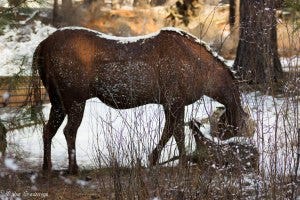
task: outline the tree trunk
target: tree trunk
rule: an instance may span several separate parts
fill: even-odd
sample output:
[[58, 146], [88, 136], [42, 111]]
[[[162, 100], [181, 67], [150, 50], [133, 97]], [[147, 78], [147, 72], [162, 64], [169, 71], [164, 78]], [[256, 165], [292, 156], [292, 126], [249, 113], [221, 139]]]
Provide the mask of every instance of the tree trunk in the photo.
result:
[[55, 27], [58, 21], [58, 0], [54, 0], [53, 6], [52, 19], [52, 23]]
[[230, 10], [229, 14], [229, 18], [230, 28], [233, 28], [235, 24], [236, 15], [235, 11], [236, 13], [236, 5], [235, 0], [230, 0], [229, 3], [230, 3], [229, 12]]
[[62, 14], [65, 21], [71, 18], [72, 10], [72, 0], [62, 0]]
[[264, 1], [258, 0], [244, 0], [240, 2], [240, 38], [238, 46], [236, 59], [234, 64], [234, 68], [243, 79], [247, 80], [251, 83], [265, 83], [276, 82], [281, 78], [283, 73], [277, 50], [277, 36], [275, 11], [275, 4], [273, 0], [268, 0]]

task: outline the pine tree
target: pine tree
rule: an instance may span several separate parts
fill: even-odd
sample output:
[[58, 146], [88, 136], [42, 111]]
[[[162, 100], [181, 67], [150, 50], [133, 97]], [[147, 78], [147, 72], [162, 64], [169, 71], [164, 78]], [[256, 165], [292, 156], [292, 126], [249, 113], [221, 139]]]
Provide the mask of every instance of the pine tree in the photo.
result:
[[244, 0], [240, 2], [240, 38], [238, 46], [236, 59], [234, 64], [234, 68], [243, 79], [247, 80], [251, 83], [264, 83], [277, 82], [283, 77], [283, 73], [277, 50], [277, 29], [276, 31], [275, 2], [272, 0], [267, 0], [263, 1], [259, 0]]

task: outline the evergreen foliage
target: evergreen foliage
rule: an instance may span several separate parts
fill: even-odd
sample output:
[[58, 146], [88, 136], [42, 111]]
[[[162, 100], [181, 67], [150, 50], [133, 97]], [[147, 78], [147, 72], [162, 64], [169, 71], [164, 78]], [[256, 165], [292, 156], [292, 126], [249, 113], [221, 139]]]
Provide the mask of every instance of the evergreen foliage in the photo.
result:
[[300, 29], [300, 0], [285, 0], [284, 5], [284, 10], [285, 10], [291, 13], [292, 19], [295, 25], [295, 31]]

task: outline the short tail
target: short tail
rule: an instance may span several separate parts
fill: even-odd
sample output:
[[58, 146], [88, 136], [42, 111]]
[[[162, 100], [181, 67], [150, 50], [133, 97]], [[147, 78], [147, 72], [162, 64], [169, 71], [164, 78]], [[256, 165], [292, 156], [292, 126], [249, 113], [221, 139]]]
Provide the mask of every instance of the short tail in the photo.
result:
[[42, 52], [43, 43], [40, 43], [40, 44], [36, 49], [33, 56], [32, 69], [32, 74], [31, 87], [33, 91], [32, 90], [31, 96], [33, 97], [32, 106], [38, 108], [43, 106], [40, 105], [42, 105], [44, 98], [42, 91], [42, 83], [48, 93], [48, 96], [52, 106], [58, 109], [62, 111], [60, 112], [64, 112], [61, 95], [57, 87], [55, 80], [50, 78], [49, 75], [47, 68], [45, 65], [44, 59], [44, 55]]
[[36, 49], [33, 55], [31, 74], [29, 86], [29, 90], [28, 95], [29, 99], [26, 101], [30, 104], [31, 110], [31, 119], [37, 123], [45, 123], [44, 117], [42, 111], [42, 104], [43, 102], [42, 95], [41, 80], [39, 75], [39, 71], [42, 66], [41, 57], [41, 45], [39, 45]]
[[41, 80], [39, 74], [39, 69], [41, 66], [39, 65], [43, 64], [40, 62], [41, 58], [40, 56], [41, 50], [41, 46], [39, 45], [36, 49], [33, 56], [32, 65], [32, 70], [30, 84], [29, 90], [30, 90], [29, 94], [31, 99], [30, 98], [31, 106], [35, 107], [39, 107], [42, 105], [42, 101]]

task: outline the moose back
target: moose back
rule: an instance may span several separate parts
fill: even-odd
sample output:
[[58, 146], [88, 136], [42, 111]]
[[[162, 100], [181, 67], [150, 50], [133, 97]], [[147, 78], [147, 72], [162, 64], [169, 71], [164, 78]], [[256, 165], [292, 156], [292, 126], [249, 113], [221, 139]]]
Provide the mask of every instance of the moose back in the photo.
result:
[[241, 135], [246, 132], [246, 122], [249, 116], [243, 111], [240, 100], [240, 95], [233, 74], [225, 65], [220, 58], [210, 51], [209, 47], [195, 37], [180, 30], [172, 28], [165, 28], [156, 33], [145, 36], [127, 38], [110, 36], [88, 29], [72, 27], [61, 29], [55, 32], [39, 44], [34, 54], [33, 63], [33, 72], [38, 72], [43, 83], [48, 92], [50, 100], [52, 105], [48, 122], [43, 129], [44, 155], [43, 168], [46, 172], [51, 170], [51, 140], [56, 133], [66, 115], [68, 115], [68, 122], [63, 131], [67, 141], [69, 160], [69, 172], [73, 174], [77, 173], [76, 152], [75, 143], [77, 130], [82, 120], [86, 100], [92, 97], [97, 97], [106, 104], [117, 109], [127, 109], [151, 103], [161, 104], [164, 109], [166, 120], [161, 138], [159, 142], [149, 157], [150, 165], [157, 164], [162, 149], [171, 137], [174, 136], [178, 147], [181, 160], [184, 164], [185, 159], [184, 134], [184, 107], [196, 101], [204, 95], [208, 96], [222, 103], [226, 108], [226, 123], [235, 128], [230, 131], [224, 131], [220, 133], [226, 137], [230, 137], [234, 135]]

